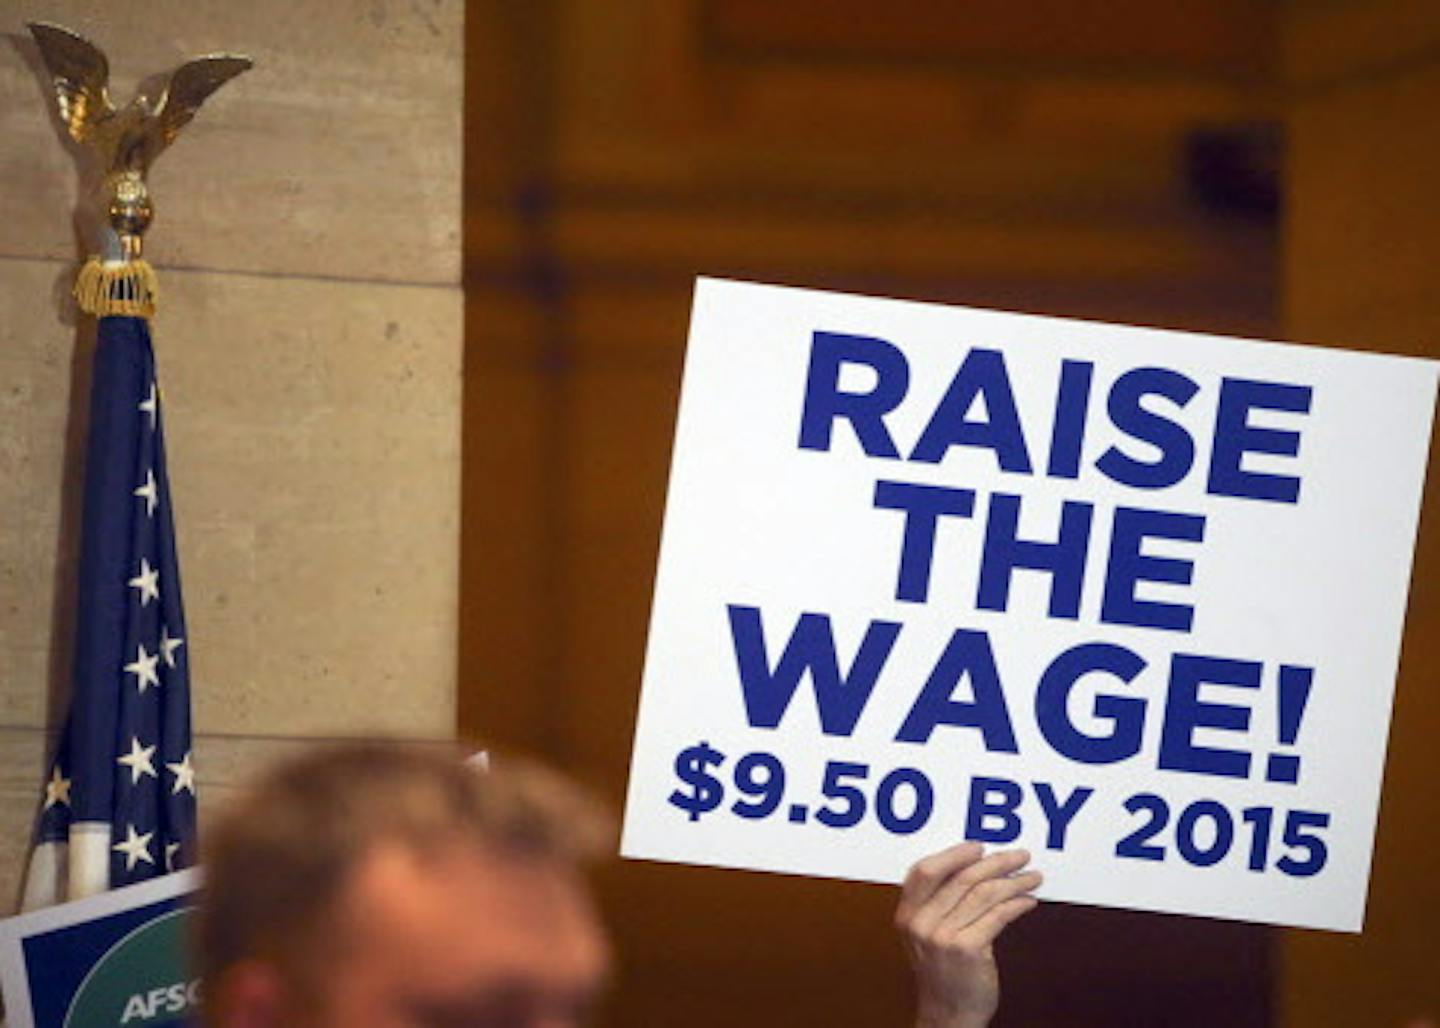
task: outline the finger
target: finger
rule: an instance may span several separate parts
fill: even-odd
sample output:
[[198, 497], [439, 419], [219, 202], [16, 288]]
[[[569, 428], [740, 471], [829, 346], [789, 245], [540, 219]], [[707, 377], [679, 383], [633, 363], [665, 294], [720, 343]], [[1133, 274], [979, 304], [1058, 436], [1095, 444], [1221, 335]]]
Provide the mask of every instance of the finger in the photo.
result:
[[914, 908], [925, 902], [930, 896], [956, 873], [980, 861], [984, 853], [983, 845], [974, 841], [961, 843], [924, 858], [911, 867], [903, 883], [901, 905]]
[[1008, 900], [993, 907], [964, 930], [957, 940], [968, 948], [978, 950], [991, 945], [1006, 927], [1039, 905], [1039, 900], [1032, 895], [1023, 895]]
[[1044, 880], [1038, 871], [1030, 871], [1004, 878], [990, 879], [975, 885], [934, 929], [941, 934], [962, 930], [984, 917], [993, 909], [1013, 899], [1034, 891]]
[[1030, 854], [1021, 848], [993, 853], [954, 872], [950, 878], [933, 891], [926, 901], [909, 912], [910, 931], [927, 931], [953, 910], [979, 883], [1013, 874], [1029, 862]]

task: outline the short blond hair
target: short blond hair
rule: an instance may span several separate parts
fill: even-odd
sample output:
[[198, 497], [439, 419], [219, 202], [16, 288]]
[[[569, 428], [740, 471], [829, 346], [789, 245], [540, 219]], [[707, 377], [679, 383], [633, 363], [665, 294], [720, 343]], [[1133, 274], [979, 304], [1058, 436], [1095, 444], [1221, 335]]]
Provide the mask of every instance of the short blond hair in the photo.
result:
[[580, 862], [597, 855], [613, 836], [609, 820], [596, 803], [558, 775], [530, 762], [502, 760], [487, 772], [463, 762], [453, 748], [380, 743], [349, 743], [317, 750], [273, 768], [225, 812], [219, 824], [207, 832], [197, 946], [201, 974], [212, 984], [231, 966], [248, 959], [265, 959], [292, 966], [313, 944], [355, 868], [380, 845], [397, 844], [421, 853], [458, 843], [469, 843], [522, 859]]

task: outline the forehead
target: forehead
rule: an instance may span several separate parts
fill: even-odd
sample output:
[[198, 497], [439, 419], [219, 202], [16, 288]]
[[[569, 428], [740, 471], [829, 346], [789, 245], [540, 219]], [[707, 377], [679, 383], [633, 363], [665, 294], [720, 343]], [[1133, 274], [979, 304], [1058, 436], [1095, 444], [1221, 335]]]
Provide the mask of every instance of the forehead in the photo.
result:
[[380, 847], [363, 861], [342, 893], [337, 926], [341, 948], [335, 955], [352, 980], [364, 979], [394, 996], [407, 995], [438, 1000], [497, 991], [587, 994], [602, 975], [606, 960], [605, 943], [578, 872], [556, 859], [509, 856], [464, 843], [424, 851], [393, 845]]

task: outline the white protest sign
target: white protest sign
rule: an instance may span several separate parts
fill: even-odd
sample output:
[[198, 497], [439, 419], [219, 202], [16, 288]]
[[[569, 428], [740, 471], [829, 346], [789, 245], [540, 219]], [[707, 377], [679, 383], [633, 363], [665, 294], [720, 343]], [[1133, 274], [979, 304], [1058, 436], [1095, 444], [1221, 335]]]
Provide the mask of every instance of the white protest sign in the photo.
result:
[[1031, 849], [1051, 900], [1358, 931], [1363, 914], [1406, 596], [1436, 389], [1436, 364], [1413, 359], [702, 279], [697, 285], [622, 842], [630, 857], [894, 883], [915, 859], [965, 838]]

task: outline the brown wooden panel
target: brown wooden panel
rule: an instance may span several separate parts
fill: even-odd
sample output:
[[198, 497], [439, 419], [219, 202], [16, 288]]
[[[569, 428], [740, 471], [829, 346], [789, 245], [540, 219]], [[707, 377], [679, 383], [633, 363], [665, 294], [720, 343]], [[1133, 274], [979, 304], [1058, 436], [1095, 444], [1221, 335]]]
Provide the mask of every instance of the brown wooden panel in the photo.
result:
[[[1431, 357], [1440, 356], [1440, 305], [1435, 301], [1440, 261], [1440, 205], [1434, 185], [1440, 174], [1440, 139], [1432, 129], [1440, 99], [1440, 10], [1435, 4], [1386, 1], [1296, 5], [1289, 13], [1287, 51], [1299, 90], [1292, 118], [1286, 274], [1286, 329], [1303, 340]], [[1312, 932], [1285, 933], [1282, 993], [1287, 1025], [1359, 1024], [1406, 1027], [1419, 1017], [1440, 1018], [1440, 989], [1432, 927], [1440, 916], [1440, 833], [1435, 792], [1440, 773], [1440, 692], [1440, 449], [1432, 443], [1385, 773], [1365, 927], [1356, 937]]]
[[1164, 3], [1142, 0], [1079, 2], [1075, 0], [966, 0], [891, 0], [883, 5], [867, 0], [709, 0], [704, 5], [718, 43], [740, 51], [763, 54], [778, 49], [788, 56], [978, 60], [998, 65], [1061, 63], [1102, 66], [1109, 74], [1156, 67], [1217, 73], [1262, 73], [1269, 60], [1268, 28], [1272, 6], [1255, 0], [1186, 0]]
[[1383, 76], [1434, 60], [1435, 49], [1440, 46], [1440, 6], [1425, 0], [1339, 0], [1327, 3], [1299, 3], [1290, 5], [1286, 12], [1281, 44], [1287, 81], [1307, 91], [1357, 78]]
[[554, 533], [545, 517], [547, 486], [544, 468], [549, 455], [545, 424], [553, 390], [547, 378], [531, 370], [516, 370], [472, 360], [467, 369], [464, 451], [466, 467], [462, 533], [461, 670], [458, 700], [460, 724], [466, 735], [529, 747], [549, 729], [546, 685], [553, 677], [549, 669], [553, 643]]

